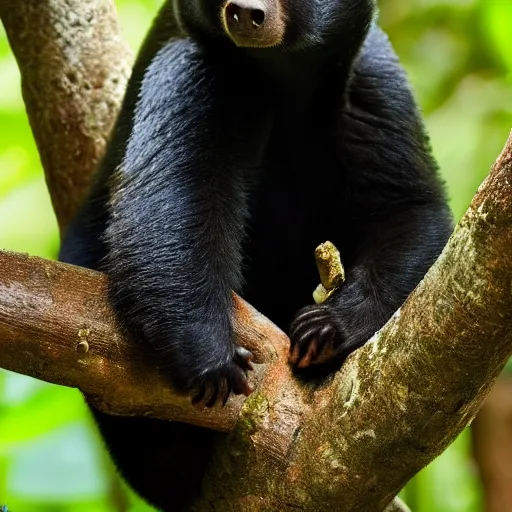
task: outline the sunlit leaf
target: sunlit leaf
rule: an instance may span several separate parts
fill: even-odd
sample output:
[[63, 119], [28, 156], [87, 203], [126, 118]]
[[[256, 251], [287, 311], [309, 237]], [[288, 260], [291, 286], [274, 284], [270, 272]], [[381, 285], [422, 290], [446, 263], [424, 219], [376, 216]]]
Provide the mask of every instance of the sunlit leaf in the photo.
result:
[[483, 22], [488, 36], [493, 44], [496, 54], [499, 55], [503, 62], [507, 66], [508, 71], [512, 73], [512, 1], [508, 0], [481, 0], [481, 6], [483, 14]]
[[15, 444], [32, 441], [39, 436], [44, 435], [52, 430], [69, 422], [79, 420], [87, 414], [87, 409], [77, 390], [58, 386], [49, 386], [44, 388], [25, 403], [16, 407], [6, 408], [0, 418], [0, 453], [10, 450], [15, 449]]

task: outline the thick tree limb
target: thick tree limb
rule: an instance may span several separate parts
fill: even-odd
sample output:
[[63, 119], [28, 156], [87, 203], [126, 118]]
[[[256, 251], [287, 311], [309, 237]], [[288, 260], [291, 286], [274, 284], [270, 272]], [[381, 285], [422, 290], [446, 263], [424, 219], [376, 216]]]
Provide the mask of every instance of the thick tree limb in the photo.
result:
[[[286, 345], [274, 340], [262, 354], [265, 364], [260, 373], [261, 382], [256, 392], [244, 402], [239, 419], [230, 434], [219, 439], [197, 511], [269, 512], [286, 510], [321, 511], [348, 510], [353, 512], [384, 509], [409, 478], [436, 457], [473, 418], [511, 351], [512, 333], [512, 269], [509, 264], [512, 253], [512, 144], [511, 140], [450, 240], [443, 254], [402, 308], [370, 342], [351, 357], [340, 371], [320, 387], [299, 383], [286, 364]], [[3, 255], [5, 273], [0, 283], [0, 365], [69, 385], [76, 385], [92, 395], [96, 405], [120, 414], [189, 415], [185, 421], [201, 423], [204, 415], [191, 411], [188, 404], [176, 401], [149, 364], [141, 371], [134, 346], [122, 338], [104, 299], [105, 278], [97, 274], [38, 260]], [[213, 412], [205, 422], [212, 428], [229, 430], [241, 405], [233, 402], [227, 409]], [[38, 78], [20, 64], [26, 80], [37, 94]], [[28, 110], [33, 119], [44, 114], [45, 102], [39, 102], [41, 112]], [[239, 316], [240, 325], [256, 327]], [[133, 391], [124, 395], [120, 389], [130, 385]], [[15, 24], [15, 19], [5, 17], [0, 0], [0, 15]], [[90, 350], [85, 354], [78, 354], [86, 342]], [[68, 4], [65, 0], [55, 0], [52, 5]], [[57, 152], [51, 139], [48, 150]], [[47, 177], [52, 180], [51, 167], [47, 167]], [[41, 153], [47, 151], [46, 144], [40, 144]], [[54, 202], [59, 203], [59, 193], [54, 194]], [[151, 386], [160, 390], [151, 395]], [[30, 0], [17, 0], [30, 6]], [[61, 156], [68, 150], [61, 146]]]
[[[93, 405], [106, 412], [122, 415], [146, 415], [192, 423], [219, 430], [231, 430], [238, 419], [243, 400], [239, 397], [231, 400], [224, 409], [201, 410], [191, 405], [190, 399], [178, 395], [171, 390], [167, 381], [155, 371], [155, 367], [138, 348], [137, 344], [126, 340], [106, 299], [106, 277], [102, 274], [73, 266], [13, 253], [0, 252], [0, 367], [50, 382], [79, 388]], [[255, 353], [257, 361], [271, 361], [276, 358], [276, 350], [288, 339], [273, 324], [238, 298], [237, 304], [238, 318], [241, 322], [235, 325], [235, 331], [241, 342]], [[264, 367], [259, 367], [256, 373], [260, 376]]]
[[123, 96], [132, 65], [132, 52], [121, 38], [114, 2], [102, 0], [0, 0], [0, 15], [21, 71], [23, 96], [46, 176], [54, 208], [62, 234], [90, 185], [91, 178], [103, 153]]

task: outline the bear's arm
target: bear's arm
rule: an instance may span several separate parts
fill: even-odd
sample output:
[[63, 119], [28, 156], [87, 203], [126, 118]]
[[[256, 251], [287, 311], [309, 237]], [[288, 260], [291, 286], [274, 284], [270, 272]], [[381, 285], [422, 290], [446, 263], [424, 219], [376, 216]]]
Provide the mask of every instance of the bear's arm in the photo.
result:
[[106, 269], [111, 279], [111, 299], [120, 317], [131, 333], [153, 346], [157, 363], [178, 390], [195, 392], [198, 399], [226, 399], [231, 388], [235, 393], [248, 393], [244, 370], [248, 367], [248, 353], [233, 344], [230, 320], [232, 291], [239, 288], [241, 280], [241, 245], [246, 214], [246, 194], [243, 170], [254, 165], [263, 143], [266, 121], [264, 114], [259, 118], [251, 117], [251, 126], [238, 122], [236, 93], [223, 83], [224, 77], [194, 42], [185, 39], [169, 43], [158, 53], [145, 74], [134, 116], [133, 127], [122, 162], [112, 181], [111, 216], [105, 239], [107, 248]]
[[[289, 332], [292, 340], [291, 363], [301, 366], [341, 359], [366, 342], [390, 317], [412, 291], [441, 252], [452, 230], [452, 219], [419, 111], [415, 103], [405, 75], [387, 38], [379, 28], [373, 27], [356, 62], [349, 87], [345, 106], [339, 120], [339, 150], [347, 185], [346, 218], [339, 220], [347, 228], [343, 231], [353, 243], [346, 266], [346, 282], [324, 304], [304, 307], [295, 317]], [[346, 241], [339, 240], [339, 247], [346, 245]]]

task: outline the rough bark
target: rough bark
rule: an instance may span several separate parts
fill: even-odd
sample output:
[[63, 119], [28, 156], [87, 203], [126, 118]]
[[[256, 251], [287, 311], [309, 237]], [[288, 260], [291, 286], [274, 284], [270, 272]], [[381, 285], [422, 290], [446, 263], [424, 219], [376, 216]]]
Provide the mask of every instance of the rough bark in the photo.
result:
[[23, 96], [32, 129], [39, 151], [60, 229], [62, 234], [89, 188], [91, 178], [103, 153], [123, 96], [132, 65], [132, 53], [121, 37], [114, 2], [102, 0], [0, 0], [0, 16], [21, 72]]
[[[0, 251], [0, 367], [47, 381], [80, 389], [92, 405], [106, 412], [121, 415], [146, 415], [191, 423], [218, 430], [229, 431], [236, 424], [243, 401], [242, 397], [232, 398], [224, 409], [217, 408], [205, 410], [192, 406], [190, 400], [173, 392], [165, 378], [158, 374], [146, 355], [141, 352], [137, 344], [125, 338], [106, 299], [107, 277], [100, 273], [35, 257]], [[276, 358], [276, 348], [285, 344], [287, 337], [269, 321], [240, 299], [236, 297], [237, 319], [234, 328], [237, 338], [256, 355], [256, 362], [270, 362]], [[265, 365], [257, 365], [254, 379], [255, 385], [263, 373]]]
[[[512, 255], [512, 138], [440, 257], [410, 298], [379, 333], [348, 360], [341, 370], [319, 386], [301, 383], [292, 375], [287, 362], [285, 342], [259, 339], [254, 330], [248, 337], [255, 346], [263, 346], [261, 380], [254, 394], [242, 404], [232, 402], [226, 410], [216, 410], [208, 419], [210, 427], [228, 431], [236, 419], [233, 431], [219, 439], [197, 511], [265, 511], [299, 510], [317, 512], [337, 510], [363, 511], [384, 509], [410, 477], [436, 457], [472, 419], [511, 352], [512, 330], [512, 269], [508, 263]], [[105, 278], [98, 274], [30, 258], [4, 254], [5, 274], [0, 283], [0, 365], [23, 372], [77, 387], [93, 395], [94, 402], [114, 413], [155, 415], [188, 414], [186, 421], [201, 423], [204, 417], [184, 402], [177, 403], [149, 363], [141, 369], [135, 347], [119, 331], [104, 298]], [[47, 131], [40, 152], [60, 151], [64, 157], [68, 149], [54, 144], [49, 123], [40, 128]], [[38, 77], [20, 63], [24, 78], [37, 96]], [[257, 329], [252, 320], [267, 322], [256, 315], [249, 320], [238, 315], [239, 325]], [[30, 117], [42, 116], [48, 106], [43, 102], [37, 102], [38, 109], [29, 110]], [[57, 187], [49, 185], [56, 205], [62, 200]], [[54, 167], [42, 156], [50, 182]], [[144, 389], [161, 385], [153, 396]], [[52, 5], [69, 5], [65, 0], [53, 0]], [[135, 388], [123, 397], [124, 385]], [[20, 22], [4, 16], [4, 24]], [[63, 216], [60, 225], [65, 226], [67, 217]], [[16, 2], [32, 5], [29, 0]], [[146, 400], [157, 398], [148, 406]]]

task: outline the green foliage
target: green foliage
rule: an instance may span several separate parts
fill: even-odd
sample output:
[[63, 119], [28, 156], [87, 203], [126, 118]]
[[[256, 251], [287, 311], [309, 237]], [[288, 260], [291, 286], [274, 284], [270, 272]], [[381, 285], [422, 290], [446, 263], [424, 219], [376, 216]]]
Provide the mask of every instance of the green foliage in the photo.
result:
[[[462, 214], [501, 148], [512, 125], [512, 104], [510, 93], [512, 77], [512, 4], [509, 0], [381, 0], [381, 23], [388, 32], [408, 72], [427, 119], [433, 147], [448, 187], [454, 212], [457, 217]], [[120, 481], [102, 447], [79, 391], [50, 385], [0, 370], [0, 505], [5, 504], [14, 512], [73, 511], [102, 512], [127, 510], [143, 512], [151, 509], [132, 495]], [[36, 149], [25, 114], [19, 87], [19, 75], [4, 34], [0, 33], [0, 247], [52, 258], [57, 254], [58, 234]], [[470, 466], [468, 436], [466, 432], [439, 458], [408, 485], [402, 494], [415, 512], [475, 512], [481, 509], [479, 488]], [[161, 0], [117, 0], [125, 35], [133, 47], [138, 47]]]

